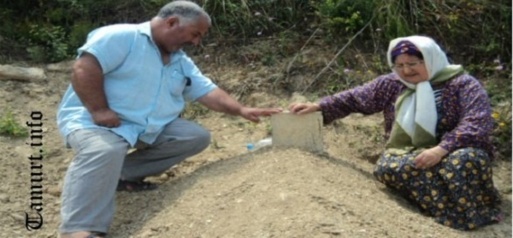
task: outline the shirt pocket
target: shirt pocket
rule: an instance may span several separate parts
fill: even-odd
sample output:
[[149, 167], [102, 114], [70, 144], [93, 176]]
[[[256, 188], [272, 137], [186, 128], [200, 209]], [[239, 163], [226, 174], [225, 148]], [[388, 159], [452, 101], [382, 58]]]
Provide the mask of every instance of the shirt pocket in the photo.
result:
[[183, 92], [186, 86], [187, 82], [187, 77], [178, 71], [173, 71], [170, 76], [167, 80], [168, 90], [172, 97], [183, 97]]

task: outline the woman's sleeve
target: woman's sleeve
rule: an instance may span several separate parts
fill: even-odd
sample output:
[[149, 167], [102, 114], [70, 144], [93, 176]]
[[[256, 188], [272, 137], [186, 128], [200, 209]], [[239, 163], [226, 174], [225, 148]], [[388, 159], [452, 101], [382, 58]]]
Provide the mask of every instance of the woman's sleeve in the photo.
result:
[[490, 143], [490, 138], [493, 128], [493, 118], [490, 116], [492, 111], [489, 99], [487, 93], [478, 80], [469, 75], [464, 75], [460, 83], [459, 81], [456, 88], [450, 88], [445, 90], [453, 90], [457, 91], [453, 94], [458, 102], [458, 111], [456, 112], [459, 116], [459, 122], [455, 128], [442, 136], [440, 146], [450, 152], [451, 152], [459, 148], [472, 147], [485, 149], [489, 147]]
[[348, 116], [351, 113], [361, 113], [367, 115], [383, 111], [385, 107], [391, 98], [391, 95], [397, 92], [398, 87], [393, 83], [394, 79], [388, 76], [380, 76], [372, 81], [363, 85], [339, 93], [334, 95], [322, 98], [320, 102], [321, 112], [322, 110], [324, 124], [328, 124], [335, 120]]

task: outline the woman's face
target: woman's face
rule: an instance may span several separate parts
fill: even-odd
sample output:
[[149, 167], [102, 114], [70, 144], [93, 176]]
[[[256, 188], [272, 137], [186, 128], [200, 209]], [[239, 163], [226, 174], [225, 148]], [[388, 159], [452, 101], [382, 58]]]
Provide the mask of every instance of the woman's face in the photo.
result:
[[406, 54], [402, 54], [397, 56], [393, 67], [398, 75], [403, 79], [408, 82], [414, 84], [428, 80], [428, 73], [424, 61], [416, 56]]

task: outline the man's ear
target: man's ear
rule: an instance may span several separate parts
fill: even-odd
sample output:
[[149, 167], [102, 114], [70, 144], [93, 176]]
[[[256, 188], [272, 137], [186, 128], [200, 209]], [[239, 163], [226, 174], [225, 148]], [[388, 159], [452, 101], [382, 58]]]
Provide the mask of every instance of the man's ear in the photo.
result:
[[172, 17], [168, 17], [165, 21], [167, 26], [169, 26], [171, 29], [173, 26], [177, 26], [179, 23], [179, 18], [176, 16], [170, 16]]

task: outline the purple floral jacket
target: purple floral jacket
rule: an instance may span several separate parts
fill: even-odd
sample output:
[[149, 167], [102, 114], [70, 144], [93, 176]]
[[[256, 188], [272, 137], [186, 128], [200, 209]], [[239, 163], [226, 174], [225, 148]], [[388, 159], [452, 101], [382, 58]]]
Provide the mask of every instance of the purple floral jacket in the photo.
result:
[[[478, 80], [469, 74], [462, 74], [440, 85], [434, 85], [433, 90], [441, 90], [441, 103], [437, 104], [438, 120], [436, 134], [440, 146], [450, 152], [460, 148], [471, 147], [483, 149], [492, 157], [494, 152], [491, 137], [494, 123], [491, 114], [492, 110], [488, 96], [485, 90]], [[329, 96], [321, 99], [320, 103], [324, 124], [328, 124], [337, 119], [342, 118], [352, 113], [361, 113], [367, 115], [383, 111], [385, 122], [385, 140], [389, 137], [395, 118], [395, 103], [397, 98], [407, 87], [399, 81], [395, 73], [383, 75], [364, 85]]]

